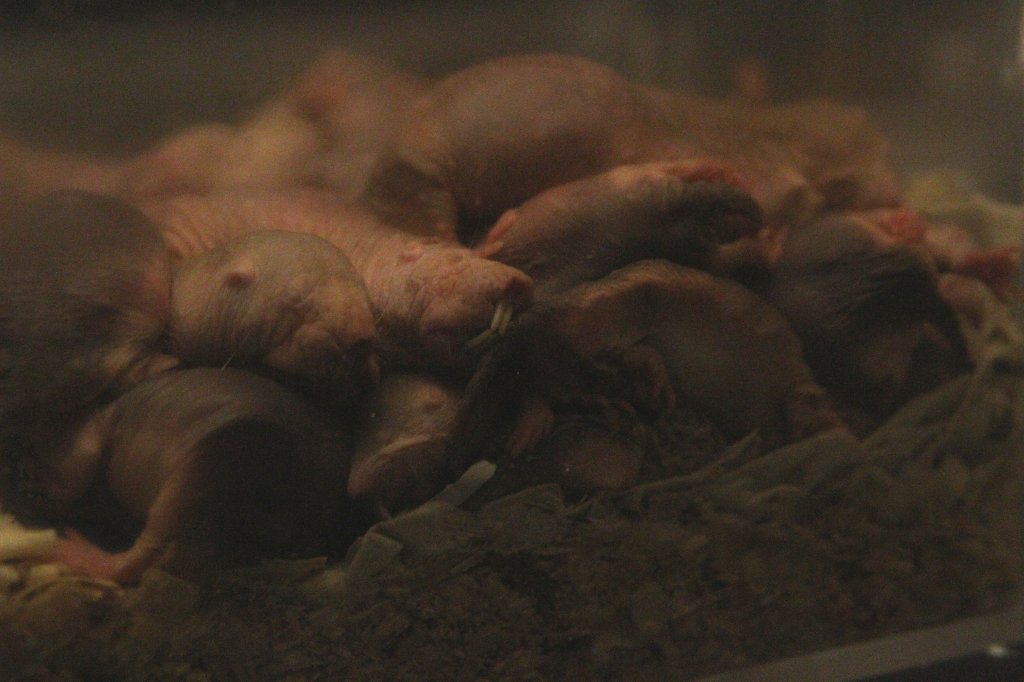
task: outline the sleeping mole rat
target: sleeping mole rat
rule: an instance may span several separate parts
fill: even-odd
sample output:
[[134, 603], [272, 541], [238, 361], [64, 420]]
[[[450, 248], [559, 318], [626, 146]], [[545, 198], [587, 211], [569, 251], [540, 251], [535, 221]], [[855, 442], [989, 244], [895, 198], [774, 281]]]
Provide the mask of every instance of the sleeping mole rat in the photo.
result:
[[506, 211], [476, 249], [480, 254], [519, 269], [534, 279], [537, 297], [552, 295], [584, 282], [596, 280], [632, 262], [654, 258], [664, 258], [680, 264], [703, 268], [716, 267], [719, 245], [754, 236], [763, 225], [763, 214], [754, 199], [741, 188], [742, 181], [727, 164], [709, 161], [661, 162], [623, 166], [543, 191], [516, 208]]
[[937, 261], [924, 244], [897, 239], [860, 213], [835, 213], [788, 230], [772, 267], [768, 298], [801, 339], [808, 362], [818, 381], [843, 403], [870, 416], [867, 422], [877, 421], [910, 398], [956, 376], [968, 368], [968, 356], [956, 316], [939, 291]]
[[[816, 382], [802, 355], [801, 343], [784, 320], [764, 299], [736, 282], [663, 260], [647, 260], [630, 264], [597, 281], [581, 284], [520, 320], [521, 327], [509, 331], [509, 341], [520, 340], [531, 346], [529, 360], [536, 377], [536, 393], [551, 404], [627, 405], [636, 410], [670, 411], [679, 403], [705, 414], [731, 439], [737, 439], [757, 428], [768, 446], [787, 444], [841, 424], [828, 396]], [[550, 432], [553, 421], [542, 400], [528, 400], [508, 445], [513, 455], [530, 449]]]
[[345, 522], [347, 499], [345, 492], [350, 450], [349, 435], [296, 395], [266, 378], [233, 369], [200, 368], [168, 372], [144, 382], [95, 415], [82, 429], [69, 458], [83, 462], [79, 469], [105, 487], [125, 511], [142, 525], [141, 532], [128, 550], [111, 554], [73, 532], [58, 542], [53, 558], [89, 575], [127, 583], [137, 581], [147, 567], [171, 561], [173, 565], [236, 564], [274, 556], [313, 555], [325, 553]]
[[0, 419], [7, 420], [25, 409], [44, 406], [57, 412], [88, 404], [106, 391], [130, 386], [167, 361], [156, 350], [170, 313], [171, 265], [160, 234], [141, 213], [119, 200], [77, 191], [61, 191], [17, 207], [2, 218], [0, 234]]
[[717, 158], [737, 166], [753, 184], [752, 191], [772, 223], [784, 224], [803, 219], [823, 208], [864, 208], [893, 205], [899, 188], [889, 160], [887, 140], [869, 125], [862, 110], [815, 100], [780, 106], [745, 106], [677, 93], [632, 82], [606, 66], [578, 57], [553, 54], [528, 54], [502, 57], [478, 63], [441, 79], [413, 98], [366, 187], [363, 200], [388, 221], [411, 231], [450, 236], [471, 244], [505, 212], [545, 190], [622, 165], [654, 161]]
[[450, 381], [424, 373], [394, 372], [385, 375], [371, 397], [367, 414], [354, 447], [348, 483], [348, 491], [355, 501], [362, 503], [382, 517], [426, 501], [457, 476], [460, 459], [454, 450], [459, 425], [458, 416], [463, 393], [460, 387]]
[[158, 201], [140, 202], [140, 207], [159, 226], [175, 256], [186, 257], [213, 250], [246, 233], [279, 230], [319, 236], [344, 252], [363, 281], [379, 334], [381, 363], [390, 368], [462, 371], [473, 362], [465, 344], [485, 330], [494, 328], [530, 303], [533, 293], [533, 280], [517, 269], [483, 257], [459, 243], [409, 234], [384, 223], [358, 207], [339, 202], [327, 193], [307, 189], [272, 192], [180, 196]]
[[170, 351], [185, 364], [221, 367], [229, 364], [266, 374], [289, 385], [331, 398], [359, 399], [378, 382], [376, 326], [363, 283], [345, 255], [330, 243], [315, 235], [277, 231], [266, 231], [241, 235], [212, 250], [179, 261], [175, 270], [171, 295], [171, 319], [168, 334]]
[[42, 490], [16, 490], [15, 497], [24, 492], [33, 507], [63, 506], [79, 494], [77, 473], [58, 454], [82, 417], [146, 377], [174, 366], [177, 360], [160, 352], [160, 341], [170, 315], [171, 264], [160, 233], [140, 212], [119, 200], [80, 191], [61, 191], [16, 206], [0, 217], [0, 457], [42, 479]]

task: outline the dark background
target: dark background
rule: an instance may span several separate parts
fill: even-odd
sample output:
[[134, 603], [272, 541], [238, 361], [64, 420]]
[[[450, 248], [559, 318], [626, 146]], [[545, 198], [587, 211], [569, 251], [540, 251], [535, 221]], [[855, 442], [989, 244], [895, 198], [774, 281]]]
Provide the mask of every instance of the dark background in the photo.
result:
[[864, 106], [892, 140], [897, 163], [906, 173], [943, 166], [963, 171], [984, 191], [1004, 200], [1020, 201], [1022, 160], [1021, 73], [1017, 52], [1020, 39], [1020, 3], [1003, 0], [908, 2], [833, 0], [630, 2], [625, 0], [493, 2], [403, 2], [382, 0], [372, 3], [101, 0], [0, 1], [0, 124], [41, 145], [90, 151], [134, 152], [172, 129], [201, 120], [231, 121], [284, 87], [303, 66], [328, 47], [339, 46], [380, 57], [426, 75], [440, 74], [490, 56], [531, 51], [555, 51], [585, 55], [615, 67], [631, 77], [711, 95], [728, 94], [737, 65], [754, 59], [763, 65], [776, 101], [818, 94]]

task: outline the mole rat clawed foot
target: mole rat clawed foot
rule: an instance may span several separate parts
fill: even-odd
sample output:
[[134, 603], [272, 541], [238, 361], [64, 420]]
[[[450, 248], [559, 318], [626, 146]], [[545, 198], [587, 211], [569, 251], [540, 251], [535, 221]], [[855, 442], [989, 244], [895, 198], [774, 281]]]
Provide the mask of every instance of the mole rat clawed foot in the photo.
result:
[[835, 428], [846, 429], [847, 425], [837, 413], [829, 396], [821, 387], [814, 383], [808, 382], [797, 386], [790, 390], [784, 399], [785, 422], [787, 427], [786, 442], [795, 442], [815, 435], [823, 431]]
[[151, 538], [141, 538], [128, 550], [121, 552], [109, 552], [96, 545], [86, 537], [73, 529], [66, 529], [62, 537], [57, 540], [50, 558], [68, 567], [71, 571], [102, 580], [107, 580], [123, 584], [136, 583], [147, 568], [159, 562], [161, 556], [168, 550], [168, 546]]

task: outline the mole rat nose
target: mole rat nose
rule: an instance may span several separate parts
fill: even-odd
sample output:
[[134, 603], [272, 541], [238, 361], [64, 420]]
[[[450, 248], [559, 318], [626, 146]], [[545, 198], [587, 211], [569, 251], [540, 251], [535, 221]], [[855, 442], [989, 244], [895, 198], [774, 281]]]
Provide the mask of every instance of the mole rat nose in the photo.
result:
[[509, 267], [509, 277], [502, 288], [500, 294], [500, 300], [510, 304], [516, 308], [521, 308], [532, 301], [534, 292], [534, 286], [533, 281], [528, 275], [517, 269]]

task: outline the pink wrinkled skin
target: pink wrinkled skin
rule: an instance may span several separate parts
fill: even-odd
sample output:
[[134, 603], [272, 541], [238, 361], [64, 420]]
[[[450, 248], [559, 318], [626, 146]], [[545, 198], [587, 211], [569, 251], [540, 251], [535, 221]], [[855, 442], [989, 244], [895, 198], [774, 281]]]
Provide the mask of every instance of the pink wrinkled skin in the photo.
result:
[[187, 364], [221, 366], [230, 363], [240, 366], [261, 365], [277, 371], [279, 376], [298, 378], [326, 386], [338, 386], [358, 396], [377, 383], [377, 331], [365, 289], [345, 255], [328, 242], [313, 235], [268, 230], [236, 237], [217, 249], [181, 261], [177, 266], [172, 291], [172, 315], [168, 334], [172, 351]]
[[469, 361], [464, 345], [489, 326], [499, 301], [519, 311], [533, 298], [532, 280], [515, 268], [486, 259], [457, 243], [406, 233], [384, 224], [364, 210], [337, 202], [323, 192], [291, 191], [203, 196], [185, 196], [141, 205], [163, 232], [173, 251], [180, 255], [196, 254], [214, 248], [243, 233], [268, 230], [284, 230], [316, 235], [330, 242], [347, 256], [364, 284], [380, 337], [382, 361], [393, 366], [429, 368], [460, 368]]

